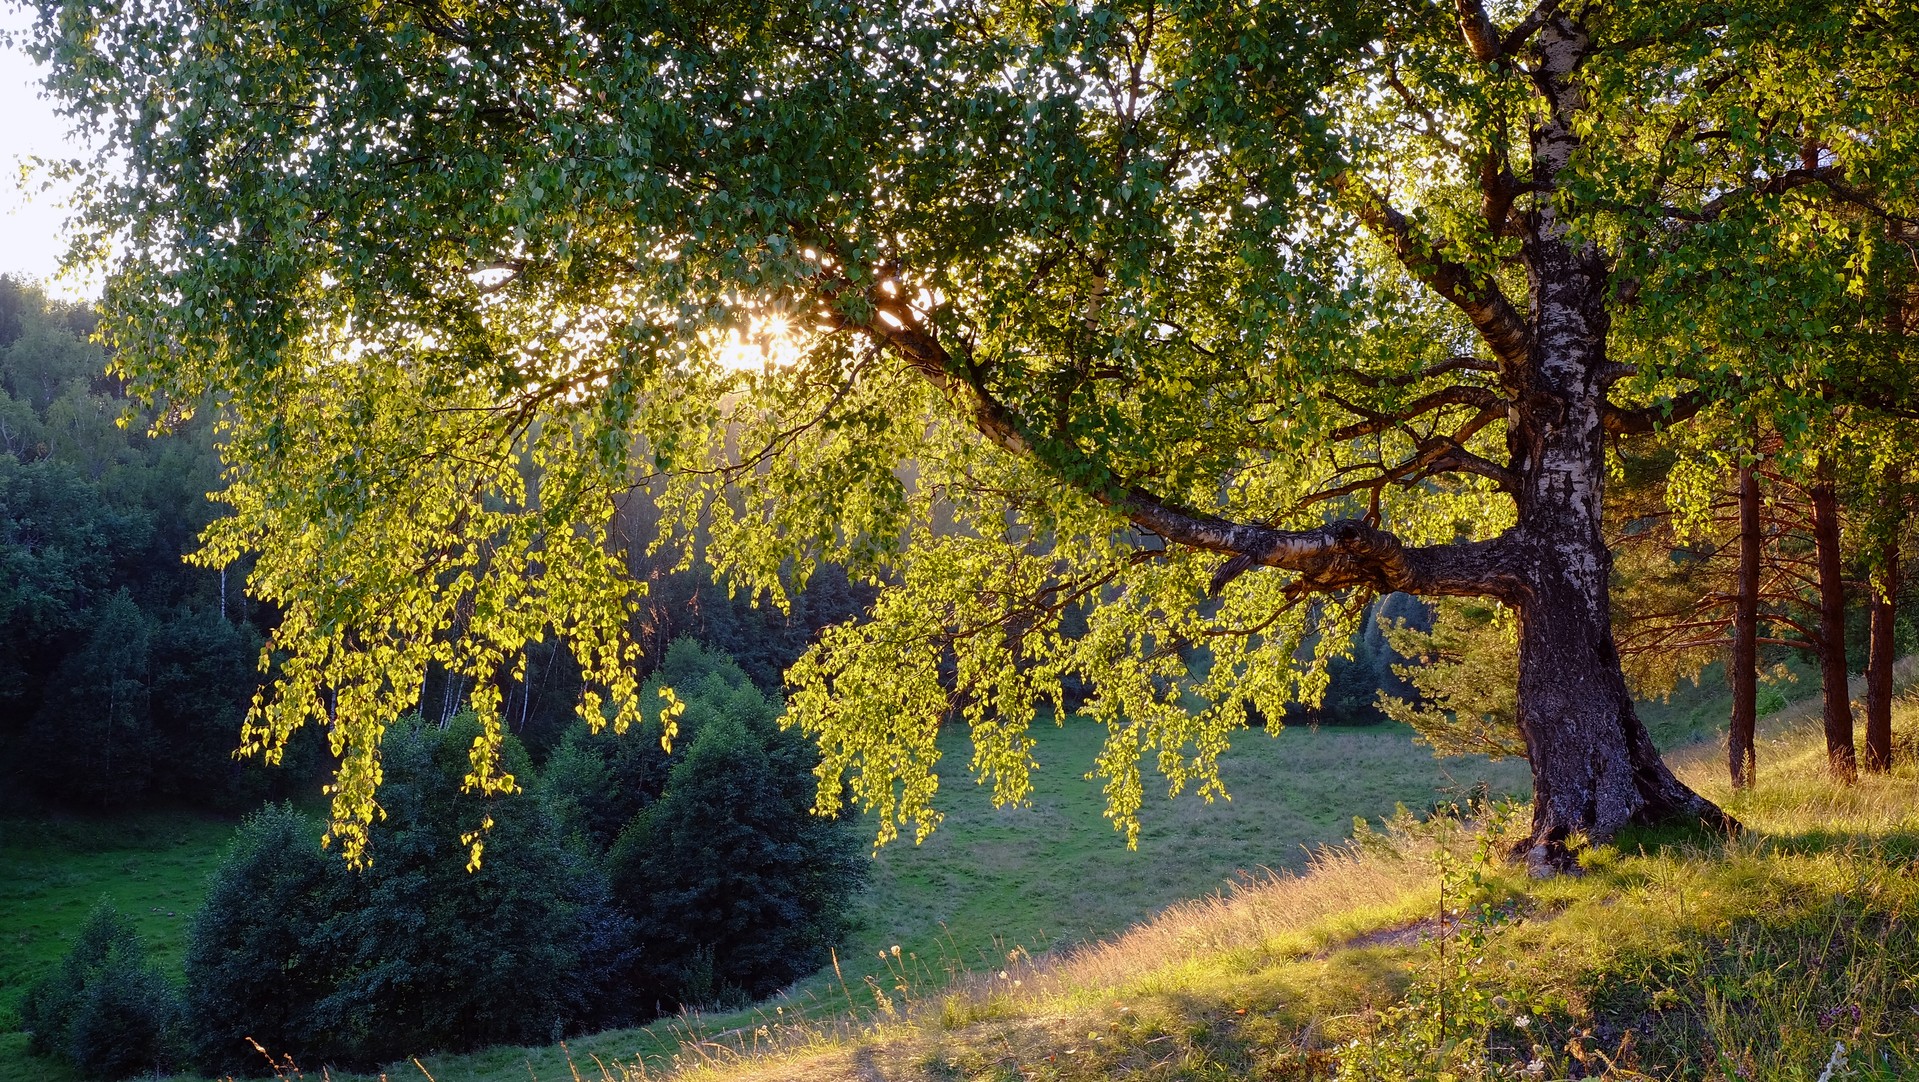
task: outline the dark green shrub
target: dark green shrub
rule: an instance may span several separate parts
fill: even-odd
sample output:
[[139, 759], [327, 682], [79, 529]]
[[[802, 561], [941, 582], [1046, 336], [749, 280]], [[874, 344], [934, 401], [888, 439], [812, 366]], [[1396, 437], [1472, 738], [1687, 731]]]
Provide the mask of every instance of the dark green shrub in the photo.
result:
[[582, 722], [568, 731], [549, 758], [540, 780], [540, 795], [557, 821], [564, 836], [579, 841], [588, 851], [603, 854], [612, 846], [622, 828], [636, 813], [657, 799], [665, 784], [669, 756], [661, 746], [657, 726], [620, 735], [606, 729], [592, 734]]
[[[631, 924], [614, 906], [598, 864], [562, 844], [557, 825], [540, 802], [524, 795], [484, 799], [460, 791], [476, 726], [466, 715], [446, 730], [409, 723], [391, 729], [383, 745], [385, 822], [375, 829], [366, 872], [352, 872], [317, 846], [317, 828], [287, 809], [271, 810], [249, 820], [220, 870], [190, 939], [191, 1024], [202, 1064], [220, 1072], [264, 1067], [240, 1038], [250, 1036], [305, 1066], [371, 1067], [415, 1053], [465, 1050], [494, 1043], [545, 1043], [583, 1028], [613, 1024], [632, 1014], [612, 982], [630, 964]], [[491, 815], [483, 865], [470, 873], [461, 836]], [[518, 742], [508, 740], [503, 766], [528, 778], [532, 768]]]
[[847, 903], [863, 883], [866, 866], [857, 838], [844, 825], [812, 816], [814, 750], [798, 736], [777, 728], [778, 707], [722, 658], [702, 671], [685, 651], [666, 668], [687, 708], [681, 724], [695, 734], [668, 774], [662, 795], [626, 826], [608, 859], [615, 892], [638, 926], [641, 953], [636, 982], [668, 1003], [738, 1002], [764, 996], [825, 965], [830, 947], [844, 934]]
[[59, 968], [29, 989], [21, 1004], [22, 1028], [28, 1032], [30, 1051], [65, 1058], [90, 1078], [109, 1080], [168, 1069], [176, 1060], [174, 1044], [179, 1010], [176, 990], [148, 959], [130, 921], [105, 900], [95, 907]]
[[593, 733], [582, 721], [573, 724], [549, 758], [540, 781], [541, 796], [561, 824], [563, 833], [584, 843], [589, 850], [605, 854], [634, 816], [659, 798], [666, 784], [671, 756], [662, 746], [657, 689], [665, 683], [683, 700], [698, 699], [703, 706], [680, 717], [676, 748], [687, 748], [704, 720], [716, 713], [720, 701], [739, 694], [743, 708], [759, 711], [769, 719], [777, 712], [754, 687], [745, 671], [724, 653], [708, 650], [695, 640], [682, 638], [670, 643], [642, 695], [645, 725], [623, 734], [605, 728]]
[[[381, 793], [390, 818], [371, 851], [373, 866], [361, 880], [366, 899], [342, 924], [342, 946], [352, 961], [331, 995], [315, 1006], [316, 1017], [333, 1031], [355, 1033], [359, 1062], [381, 1062], [427, 1049], [465, 1049], [491, 1043], [544, 1043], [584, 1027], [624, 1017], [611, 980], [629, 948], [630, 931], [613, 908], [598, 866], [564, 846], [556, 823], [539, 801], [525, 795], [487, 800], [460, 791], [476, 726], [468, 715], [446, 730], [411, 725], [390, 733], [384, 750], [388, 785]], [[482, 867], [469, 874], [460, 837], [492, 816]], [[502, 766], [530, 781], [533, 770], [522, 747], [509, 737]]]
[[314, 1031], [311, 1006], [330, 993], [336, 979], [327, 931], [336, 915], [357, 903], [355, 882], [343, 862], [318, 847], [319, 825], [286, 805], [264, 808], [245, 821], [211, 879], [206, 899], [191, 923], [185, 961], [187, 1022], [195, 1060], [216, 1073], [257, 1069], [262, 1061], [246, 1040], [250, 1037], [277, 1054], [304, 1054], [321, 1046], [325, 1036]]

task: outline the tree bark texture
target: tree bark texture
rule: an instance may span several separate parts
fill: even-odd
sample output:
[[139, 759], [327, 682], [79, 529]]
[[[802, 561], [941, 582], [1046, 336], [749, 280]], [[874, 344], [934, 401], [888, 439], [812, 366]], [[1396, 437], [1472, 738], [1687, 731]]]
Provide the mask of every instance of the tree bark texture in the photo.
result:
[[1817, 564], [1820, 622], [1819, 653], [1821, 668], [1824, 730], [1833, 781], [1848, 785], [1856, 780], [1857, 770], [1854, 742], [1854, 725], [1849, 694], [1845, 634], [1845, 591], [1841, 562], [1841, 530], [1836, 492], [1831, 477], [1823, 472], [1812, 490], [1813, 518]]
[[[1627, 825], [1680, 817], [1727, 826], [1723, 812], [1679, 781], [1667, 768], [1637, 714], [1623, 675], [1611, 629], [1609, 583], [1611, 559], [1602, 530], [1609, 281], [1605, 258], [1591, 241], [1575, 238], [1549, 198], [1530, 211], [1524, 253], [1528, 270], [1528, 363], [1501, 372], [1513, 402], [1508, 425], [1512, 467], [1519, 476], [1517, 533], [1527, 553], [1527, 588], [1521, 601], [1518, 718], [1534, 774], [1534, 820], [1525, 858], [1536, 871], [1570, 866], [1576, 839], [1603, 843]], [[1550, 192], [1578, 145], [1574, 116], [1585, 103], [1572, 75], [1591, 44], [1583, 29], [1563, 16], [1548, 19], [1539, 39], [1537, 84], [1544, 87], [1553, 115], [1532, 133], [1534, 186]]]
[[1752, 464], [1744, 464], [1739, 471], [1740, 550], [1734, 614], [1734, 641], [1727, 676], [1733, 700], [1728, 735], [1728, 761], [1731, 782], [1735, 788], [1747, 788], [1756, 781], [1757, 619], [1761, 545], [1759, 490]]
[[1605, 308], [1606, 274], [1597, 250], [1548, 233], [1530, 242], [1533, 349], [1536, 357], [1509, 423], [1520, 480], [1518, 534], [1526, 585], [1518, 602], [1520, 629], [1518, 716], [1534, 775], [1534, 821], [1524, 857], [1538, 871], [1569, 866], [1577, 841], [1604, 842], [1628, 825], [1680, 817], [1723, 825], [1724, 815], [1678, 780], [1665, 766], [1639, 718], [1624, 679], [1612, 634], [1609, 598], [1611, 559], [1602, 531], [1604, 473], [1602, 372], [1609, 319]]
[[1867, 675], [1866, 729], [1863, 768], [1870, 772], [1890, 771], [1893, 756], [1891, 722], [1895, 652], [1896, 611], [1899, 598], [1899, 531], [1903, 520], [1902, 471], [1895, 467], [1887, 467], [1881, 505], [1880, 553], [1870, 593], [1870, 641]]

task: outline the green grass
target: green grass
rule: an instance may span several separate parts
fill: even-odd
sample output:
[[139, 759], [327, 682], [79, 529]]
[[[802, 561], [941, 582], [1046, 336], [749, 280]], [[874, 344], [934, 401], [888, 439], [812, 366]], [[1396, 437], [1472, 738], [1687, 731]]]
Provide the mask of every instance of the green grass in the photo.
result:
[[206, 880], [234, 826], [231, 821], [180, 813], [146, 813], [137, 815], [100, 817], [56, 816], [0, 819], [0, 1080], [69, 1078], [54, 1063], [25, 1056], [25, 1035], [17, 1031], [17, 1004], [26, 987], [56, 966], [88, 912], [105, 896], [134, 921], [152, 956], [168, 970], [176, 970], [184, 952], [187, 926], [203, 895]]
[[[1312, 849], [1348, 836], [1354, 815], [1388, 815], [1399, 802], [1424, 809], [1447, 791], [1463, 794], [1482, 781], [1500, 795], [1525, 793], [1530, 779], [1522, 762], [1437, 761], [1401, 727], [1286, 729], [1270, 737], [1261, 731], [1241, 734], [1221, 765], [1232, 800], [1207, 804], [1188, 795], [1171, 802], [1148, 794], [1137, 851], [1129, 851], [1104, 817], [1100, 782], [1084, 779], [1105, 730], [1078, 720], [1037, 729], [1039, 770], [1031, 808], [994, 810], [985, 790], [963, 777], [944, 779], [942, 828], [920, 846], [901, 843], [879, 852], [865, 912], [866, 924], [847, 951], [861, 975], [883, 968], [866, 962], [895, 943], [925, 959], [952, 955], [976, 969], [1017, 944], [1032, 952], [1111, 935], [1178, 901], [1215, 892], [1246, 872], [1302, 866]], [[948, 763], [966, 761], [963, 733], [950, 733], [941, 741]]]
[[[1473, 839], [1462, 827], [1401, 825], [1375, 841], [1306, 853], [1349, 836], [1353, 815], [1378, 816], [1486, 781], [1497, 794], [1526, 788], [1523, 763], [1436, 762], [1398, 727], [1243, 733], [1223, 764], [1232, 802], [1149, 800], [1137, 853], [1104, 821], [1098, 783], [1083, 779], [1100, 734], [1086, 723], [1040, 728], [1034, 806], [1000, 810], [966, 777], [946, 778], [943, 827], [922, 846], [897, 845], [879, 853], [857, 931], [832, 969], [754, 1011], [686, 1016], [548, 1047], [423, 1057], [422, 1066], [441, 1082], [590, 1079], [636, 1080], [675, 1066], [695, 1078], [1014, 1079], [1325, 1077], [1338, 1042], [1355, 1040], [1415, 1059], [1432, 1051], [1421, 1020], [1446, 995], [1456, 1024], [1479, 1026], [1479, 1046], [1515, 1050], [1521, 1038], [1550, 1037], [1555, 1072], [1601, 1075], [1606, 1055], [1651, 1077], [1816, 1079], [1837, 1038], [1865, 1044], [1886, 1071], [1919, 1071], [1919, 990], [1909, 973], [1919, 948], [1904, 918], [1919, 911], [1919, 773], [1912, 767], [1843, 792], [1824, 784], [1817, 735], [1791, 725], [1804, 709], [1782, 711], [1762, 728], [1760, 789], [1727, 794], [1713, 737], [1724, 693], [1711, 676], [1645, 711], [1649, 725], [1687, 779], [1722, 801], [1752, 828], [1736, 842], [1673, 832], [1636, 834], [1590, 852], [1588, 875], [1536, 883], [1509, 867], [1480, 869], [1487, 891], [1520, 918], [1490, 930], [1473, 952], [1484, 968], [1442, 970], [1431, 937], [1441, 850], [1460, 868]], [[35, 865], [25, 878], [64, 882], [89, 854], [51, 834], [28, 845], [0, 836], [0, 855]], [[177, 823], [148, 836], [176, 839], [158, 852], [185, 869], [188, 833], [204, 828], [202, 876], [227, 827]], [[178, 958], [179, 921], [172, 936], [136, 894], [126, 901], [163, 961]], [[0, 1078], [61, 1076], [9, 1072], [38, 1065], [0, 1045]], [[120, 859], [153, 877], [151, 850], [131, 841]], [[1522, 1034], [1511, 1025], [1510, 1003], [1522, 1003], [1540, 1028]], [[966, 762], [962, 733], [944, 742], [947, 764]], [[102, 890], [86, 888], [68, 920], [76, 922]], [[1497, 1076], [1485, 1056], [1459, 1079]], [[1904, 731], [1919, 729], [1919, 706], [1902, 711]]]
[[[664, 1021], [642, 1030], [618, 1031], [568, 1042], [579, 1061], [668, 1057], [692, 1030], [728, 1030], [767, 1016], [820, 1018], [876, 1004], [867, 977], [890, 989], [901, 966], [916, 965], [919, 985], [943, 983], [960, 970], [990, 970], [1014, 946], [1032, 954], [1117, 933], [1175, 902], [1220, 891], [1260, 869], [1300, 867], [1311, 849], [1347, 836], [1353, 815], [1384, 816], [1400, 802], [1421, 808], [1483, 782], [1499, 793], [1523, 792], [1528, 782], [1523, 763], [1436, 760], [1402, 728], [1288, 728], [1271, 737], [1257, 731], [1242, 734], [1221, 764], [1232, 799], [1207, 804], [1188, 795], [1170, 802], [1149, 794], [1137, 852], [1104, 820], [1100, 783], [1085, 779], [1104, 730], [1081, 720], [1037, 727], [1035, 794], [1030, 808], [993, 809], [987, 792], [965, 776], [966, 735], [955, 729], [941, 739], [946, 763], [961, 773], [944, 778], [942, 827], [920, 847], [903, 841], [878, 853], [853, 939], [840, 950], [840, 972], [827, 970], [760, 1012]], [[65, 953], [68, 935], [103, 894], [132, 916], [158, 962], [177, 971], [187, 923], [233, 824], [179, 814], [105, 819], [10, 820], [0, 824], [0, 940], [9, 946], [0, 965], [0, 1001], [10, 1030], [19, 992]], [[527, 1078], [529, 1065], [543, 1078], [569, 1077], [560, 1048], [503, 1049], [423, 1060], [436, 1077], [471, 1082]], [[65, 1078], [51, 1062], [25, 1056], [23, 1034], [0, 1034], [0, 1078]], [[890, 962], [894, 944], [901, 945], [901, 962]]]
[[[1748, 827], [1735, 839], [1686, 830], [1637, 831], [1585, 852], [1585, 874], [1537, 881], [1501, 861], [1475, 862], [1477, 826], [1409, 823], [1323, 855], [1307, 875], [1277, 878], [1229, 897], [1186, 904], [1112, 942], [1019, 967], [1020, 985], [989, 977], [911, 999], [896, 1018], [873, 1013], [861, 1024], [787, 1028], [778, 1051], [728, 1055], [712, 1047], [681, 1057], [683, 1082], [745, 1082], [749, 1079], [1028, 1080], [1062, 1082], [1333, 1078], [1343, 1063], [1358, 1078], [1386, 1080], [1570, 1078], [1816, 1081], [1919, 1078], [1919, 925], [1919, 761], [1841, 790], [1823, 780], [1823, 742], [1815, 727], [1767, 736], [1759, 788], [1728, 793], [1713, 749], [1676, 757], [1689, 782], [1723, 801]], [[1919, 737], [1919, 703], [1907, 701], [1896, 722], [1910, 747]], [[1448, 881], [1454, 935], [1437, 937], [1440, 881]], [[1483, 923], [1457, 916], [1470, 898], [1493, 907]], [[643, 1073], [618, 1066], [589, 1078], [636, 1082]], [[1523, 834], [1523, 812], [1493, 843]], [[1824, 1074], [1843, 1045], [1845, 1066]]]
[[[841, 966], [800, 983], [788, 996], [747, 1012], [669, 1019], [639, 1030], [617, 1031], [568, 1042], [568, 1048], [504, 1049], [422, 1060], [435, 1078], [473, 1082], [570, 1078], [567, 1052], [580, 1064], [698, 1055], [688, 1037], [741, 1030], [749, 1040], [761, 1025], [842, 1016], [848, 1007], [877, 1010], [874, 986], [897, 1001], [901, 983], [914, 995], [946, 984], [961, 972], [996, 974], [1016, 947], [1023, 957], [1121, 932], [1173, 904], [1225, 890], [1264, 869], [1303, 868], [1311, 850], [1349, 835], [1354, 815], [1386, 816], [1401, 802], [1422, 809], [1483, 782], [1498, 794], [1525, 792], [1530, 780], [1523, 762], [1437, 761], [1401, 727], [1290, 729], [1242, 733], [1221, 765], [1232, 800], [1206, 804], [1188, 795], [1171, 802], [1148, 795], [1137, 852], [1104, 820], [1100, 782], [1085, 779], [1104, 729], [1077, 719], [1064, 726], [1036, 726], [1038, 770], [1031, 807], [994, 810], [988, 792], [963, 775], [944, 777], [939, 806], [947, 818], [919, 847], [904, 841], [879, 852], [856, 932], [839, 954]], [[940, 740], [945, 763], [962, 769], [968, 758], [964, 732], [950, 729]]]
[[[1740, 1080], [1901, 1079], [1919, 1077], [1919, 874], [1919, 701], [1905, 700], [1894, 719], [1905, 750], [1899, 770], [1841, 789], [1826, 781], [1823, 737], [1801, 709], [1782, 711], [1762, 725], [1760, 785], [1740, 794], [1726, 789], [1721, 748], [1697, 744], [1670, 757], [1687, 782], [1719, 800], [1747, 826], [1737, 838], [1673, 829], [1633, 831], [1584, 853], [1585, 874], [1535, 882], [1513, 865], [1472, 859], [1481, 827], [1410, 823], [1323, 854], [1307, 875], [1279, 877], [1229, 896], [1185, 904], [1111, 942], [1018, 967], [1019, 986], [988, 976], [910, 998], [897, 1018], [870, 1011], [863, 1023], [788, 1028], [777, 1053], [681, 1055], [689, 1082], [759, 1079], [1020, 1080], [1331, 1078], [1342, 1063], [1365, 1079], [1521, 1079], [1536, 1056], [1541, 1078]], [[1442, 878], [1458, 912], [1464, 894], [1493, 906], [1491, 918], [1437, 938]], [[1524, 809], [1492, 838], [1494, 850], [1523, 833]], [[642, 1074], [616, 1068], [603, 1077], [626, 1082]]]
[[[1670, 750], [1723, 740], [1730, 711], [1730, 693], [1726, 685], [1723, 664], [1715, 661], [1701, 672], [1697, 680], [1681, 680], [1666, 699], [1639, 703], [1638, 711], [1658, 747]], [[1780, 714], [1776, 722], [1803, 716], [1805, 703], [1818, 710], [1819, 678], [1806, 664], [1795, 659], [1776, 664], [1771, 671], [1777, 678], [1763, 681], [1758, 686], [1758, 711], [1762, 716]], [[1863, 677], [1854, 677], [1854, 695], [1863, 693]]]

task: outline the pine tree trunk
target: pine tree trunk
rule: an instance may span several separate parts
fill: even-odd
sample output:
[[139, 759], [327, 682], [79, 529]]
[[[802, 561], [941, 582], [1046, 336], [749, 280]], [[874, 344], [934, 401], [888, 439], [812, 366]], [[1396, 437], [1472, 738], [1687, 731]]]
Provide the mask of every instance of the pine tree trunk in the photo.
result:
[[1888, 544], [1882, 556], [1886, 569], [1885, 583], [1873, 592], [1870, 617], [1871, 639], [1868, 666], [1864, 770], [1883, 773], [1892, 767], [1891, 711], [1893, 688], [1894, 645], [1898, 552], [1895, 544]]
[[1902, 471], [1896, 467], [1887, 467], [1881, 505], [1880, 555], [1870, 596], [1870, 642], [1867, 676], [1866, 734], [1863, 767], [1870, 772], [1884, 772], [1892, 767], [1891, 712], [1895, 650], [1894, 637], [1899, 584], [1899, 529], [1903, 519]]
[[1813, 521], [1817, 561], [1820, 622], [1819, 654], [1821, 666], [1824, 727], [1832, 779], [1840, 785], [1856, 782], [1857, 770], [1854, 742], [1854, 724], [1850, 703], [1845, 635], [1845, 595], [1840, 553], [1841, 533], [1835, 486], [1829, 476], [1822, 475], [1812, 489]]
[[1735, 788], [1745, 788], [1756, 782], [1757, 620], [1761, 542], [1758, 483], [1751, 464], [1742, 465], [1739, 472], [1740, 555], [1735, 604], [1733, 649], [1727, 673], [1733, 701], [1728, 736], [1728, 756], [1731, 782]]

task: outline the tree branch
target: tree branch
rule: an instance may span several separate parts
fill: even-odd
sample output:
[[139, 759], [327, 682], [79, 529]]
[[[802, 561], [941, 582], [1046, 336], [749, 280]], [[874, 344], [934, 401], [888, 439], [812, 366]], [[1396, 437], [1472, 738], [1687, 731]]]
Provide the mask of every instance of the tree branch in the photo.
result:
[[1004, 449], [1036, 459], [1067, 484], [1171, 544], [1224, 553], [1257, 565], [1293, 571], [1300, 577], [1290, 588], [1294, 593], [1321, 592], [1357, 586], [1430, 595], [1489, 596], [1516, 603], [1527, 589], [1504, 539], [1414, 548], [1405, 547], [1395, 535], [1362, 521], [1340, 520], [1301, 532], [1235, 522], [1177, 504], [1124, 481], [1072, 443], [1029, 434], [1021, 419], [983, 387], [978, 370], [948, 352], [908, 306], [885, 298], [867, 298], [874, 316], [858, 323], [841, 314], [830, 317], [837, 328], [858, 330], [890, 346], [916, 371], [950, 396], [967, 399], [968, 418], [980, 433]]
[[1822, 185], [1840, 200], [1857, 206], [1886, 221], [1907, 225], [1919, 225], [1919, 220], [1892, 213], [1879, 204], [1873, 193], [1843, 183], [1843, 171], [1837, 164], [1790, 169], [1756, 184], [1724, 193], [1705, 203], [1696, 211], [1674, 206], [1664, 206], [1659, 209], [1665, 217], [1694, 224], [1714, 222], [1738, 202], [1759, 196], [1780, 194], [1812, 185]]
[[1508, 56], [1516, 54], [1558, 9], [1560, 0], [1540, 0], [1542, 1], [1508, 33], [1501, 42], [1499, 49], [1500, 54]]
[[1458, 308], [1471, 321], [1496, 356], [1506, 366], [1524, 365], [1531, 348], [1525, 320], [1494, 282], [1459, 263], [1441, 256], [1433, 242], [1419, 234], [1407, 217], [1392, 206], [1365, 181], [1347, 170], [1332, 178], [1331, 185], [1370, 230], [1389, 245], [1403, 266], [1412, 274]]
[[1455, 0], [1462, 35], [1476, 60], [1484, 64], [1497, 59], [1502, 55], [1502, 44], [1496, 28], [1479, 0]]
[[1351, 374], [1354, 380], [1369, 388], [1392, 387], [1403, 387], [1422, 380], [1461, 370], [1488, 373], [1497, 371], [1497, 364], [1472, 356], [1456, 356], [1417, 371], [1396, 376], [1370, 376], [1358, 373]]
[[1330, 437], [1336, 441], [1351, 440], [1393, 429], [1421, 416], [1449, 406], [1471, 406], [1480, 410], [1505, 408], [1506, 400], [1497, 392], [1490, 388], [1467, 385], [1454, 385], [1426, 394], [1402, 409], [1390, 413], [1370, 410], [1332, 394], [1327, 395], [1333, 402], [1365, 419], [1337, 430]]
[[1650, 434], [1659, 428], [1690, 419], [1713, 400], [1703, 389], [1695, 388], [1679, 395], [1643, 408], [1622, 408], [1606, 402], [1602, 407], [1601, 422], [1604, 431], [1614, 435], [1633, 435]]

